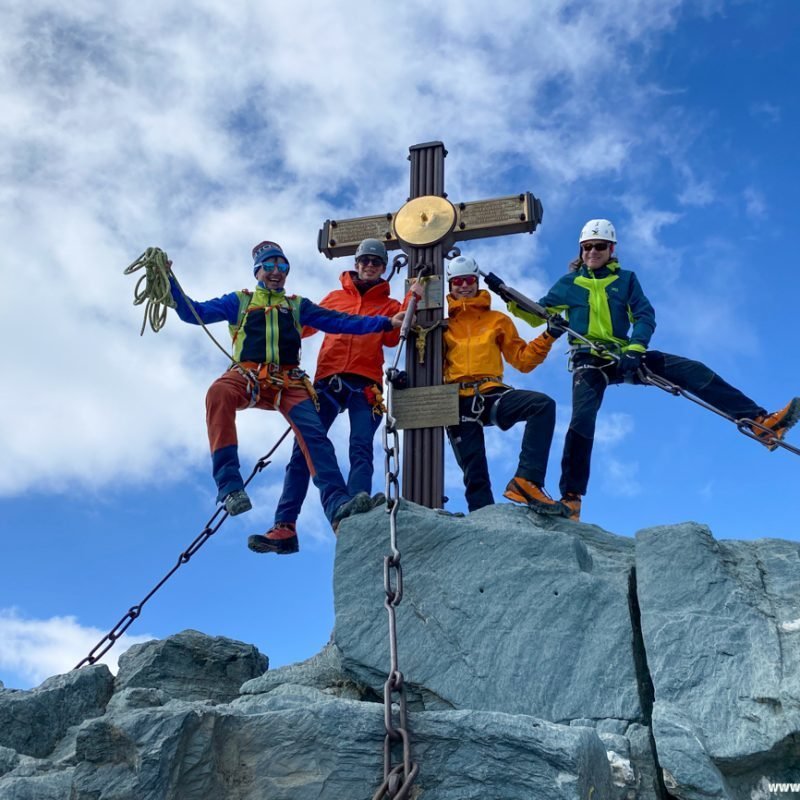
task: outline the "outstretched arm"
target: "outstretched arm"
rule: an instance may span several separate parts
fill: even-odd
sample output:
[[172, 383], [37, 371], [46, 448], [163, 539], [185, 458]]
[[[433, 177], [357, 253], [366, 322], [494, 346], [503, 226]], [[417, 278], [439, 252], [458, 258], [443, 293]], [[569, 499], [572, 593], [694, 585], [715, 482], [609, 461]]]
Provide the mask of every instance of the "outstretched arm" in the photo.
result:
[[303, 297], [300, 305], [299, 316], [301, 325], [312, 327], [327, 333], [363, 334], [388, 331], [400, 325], [393, 323], [397, 315], [391, 319], [385, 316], [366, 316], [352, 315], [324, 308]]
[[525, 373], [531, 371], [545, 360], [551, 349], [556, 338], [546, 331], [528, 343], [520, 337], [514, 324], [510, 319], [504, 317], [499, 343], [505, 360], [512, 366], [521, 372]]
[[172, 296], [176, 303], [176, 312], [181, 320], [188, 323], [199, 325], [200, 323], [193, 313], [189, 305], [190, 302], [203, 324], [208, 324], [225, 321], [232, 325], [236, 324], [240, 305], [238, 296], [234, 292], [206, 301], [195, 301], [182, 293], [178, 287], [174, 277], [170, 274], [170, 287]]

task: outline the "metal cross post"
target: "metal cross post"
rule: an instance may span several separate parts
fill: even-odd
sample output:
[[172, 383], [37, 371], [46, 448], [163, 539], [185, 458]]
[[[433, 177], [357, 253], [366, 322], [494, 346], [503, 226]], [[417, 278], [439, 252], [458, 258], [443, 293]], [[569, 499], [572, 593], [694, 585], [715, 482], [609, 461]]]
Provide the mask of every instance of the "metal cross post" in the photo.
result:
[[406, 204], [398, 211], [372, 216], [339, 220], [326, 220], [318, 234], [318, 249], [329, 258], [354, 254], [360, 242], [367, 238], [380, 239], [388, 249], [402, 249], [408, 258], [408, 278], [414, 277], [423, 266], [430, 277], [423, 300], [418, 307], [415, 337], [425, 337], [424, 347], [407, 348], [406, 365], [410, 388], [396, 393], [398, 428], [404, 429], [402, 494], [407, 500], [432, 508], [441, 508], [444, 504], [444, 425], [458, 422], [457, 392], [442, 392], [442, 326], [445, 291], [444, 262], [455, 242], [519, 233], [532, 233], [542, 220], [542, 203], [529, 192], [488, 200], [454, 203], [448, 200], [444, 187], [444, 162], [447, 152], [440, 141], [410, 146], [410, 192]]

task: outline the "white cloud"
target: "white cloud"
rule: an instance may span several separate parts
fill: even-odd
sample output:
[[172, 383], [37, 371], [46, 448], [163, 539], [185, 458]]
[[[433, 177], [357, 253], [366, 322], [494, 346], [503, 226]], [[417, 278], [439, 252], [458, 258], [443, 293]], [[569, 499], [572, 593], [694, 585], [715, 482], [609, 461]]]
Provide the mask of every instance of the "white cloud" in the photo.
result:
[[763, 193], [759, 190], [753, 187], [747, 187], [744, 192], [745, 207], [747, 216], [756, 221], [762, 221], [767, 215], [767, 204]]
[[[316, 231], [326, 217], [397, 209], [407, 195], [406, 148], [414, 142], [443, 139], [449, 148], [448, 189], [454, 197], [479, 198], [499, 187], [507, 192], [509, 170], [536, 177], [537, 189], [556, 208], [587, 179], [616, 174], [642, 157], [649, 97], [624, 59], [628, 42], [642, 48], [672, 26], [683, 4], [676, 0], [575, 4], [547, 0], [530, 7], [508, 0], [487, 5], [476, 0], [365, 6], [347, 2], [324, 8], [309, 1], [268, 6], [207, 1], [188, 8], [176, 2], [62, 3], [34, 0], [7, 13], [0, 39], [0, 93], [5, 111], [0, 124], [0, 232], [4, 245], [0, 323], [4, 374], [13, 376], [13, 389], [0, 399], [0, 435], [6, 456], [0, 466], [0, 494], [13, 495], [44, 483], [51, 489], [134, 481], [177, 476], [206, 457], [203, 400], [207, 386], [226, 364], [202, 333], [172, 319], [158, 336], [137, 337], [142, 311], [131, 306], [134, 279], [122, 277], [122, 269], [150, 244], [167, 250], [189, 295], [202, 299], [250, 284], [248, 249], [262, 236], [282, 241], [294, 262], [288, 288], [318, 299], [329, 289], [339, 269], [316, 252]], [[521, 264], [522, 288], [536, 297], [548, 283], [530, 238], [475, 249], [491, 262]], [[262, 454], [262, 443], [276, 437], [284, 425], [277, 415], [242, 415], [243, 460]], [[638, 236], [649, 243], [676, 214], [643, 209], [631, 215]], [[598, 108], [587, 123], [585, 99], [601, 92], [615, 109], [613, 119]]]
[[[15, 608], [0, 609], [0, 667], [17, 675], [28, 682], [27, 686], [6, 688], [30, 688], [50, 676], [67, 672], [83, 659], [104, 636], [107, 632], [91, 627], [84, 627], [72, 616], [33, 619], [22, 617]], [[102, 660], [113, 672], [117, 672], [119, 656], [131, 646], [154, 638], [146, 635], [134, 636], [123, 634]]]
[[614, 412], [610, 413], [602, 413], [598, 416], [594, 442], [611, 448], [632, 433], [635, 427], [635, 423], [633, 417], [628, 414], [620, 412]]

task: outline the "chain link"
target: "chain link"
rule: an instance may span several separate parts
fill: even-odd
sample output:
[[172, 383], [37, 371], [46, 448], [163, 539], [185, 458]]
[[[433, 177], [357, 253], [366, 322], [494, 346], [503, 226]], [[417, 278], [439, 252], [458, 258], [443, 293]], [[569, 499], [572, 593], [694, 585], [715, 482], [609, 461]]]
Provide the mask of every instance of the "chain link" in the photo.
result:
[[[404, 677], [398, 666], [396, 610], [403, 597], [403, 573], [397, 539], [397, 518], [400, 500], [400, 449], [399, 436], [393, 411], [393, 381], [399, 372], [397, 366], [413, 320], [417, 302], [416, 295], [412, 295], [402, 327], [393, 365], [387, 372], [386, 419], [383, 432], [383, 444], [385, 459], [385, 483], [386, 509], [389, 516], [390, 552], [384, 558], [384, 605], [388, 614], [390, 665], [388, 676], [384, 686], [384, 779], [373, 796], [373, 800], [403, 800], [408, 797], [420, 767], [411, 760], [411, 745], [408, 731], [406, 698]], [[398, 764], [393, 764], [394, 747], [402, 748], [402, 757]]]
[[[148, 601], [180, 567], [191, 559], [210, 537], [214, 535], [229, 516], [223, 507], [219, 507], [206, 524], [203, 530], [180, 555], [175, 565], [150, 591], [137, 605], [132, 606], [113, 628], [94, 646], [87, 656], [76, 665], [74, 669], [97, 663], [110, 649], [140, 615], [143, 607]], [[270, 451], [259, 459], [244, 484], [246, 488], [254, 477], [271, 463], [269, 459], [291, 431], [290, 426], [283, 433]]]

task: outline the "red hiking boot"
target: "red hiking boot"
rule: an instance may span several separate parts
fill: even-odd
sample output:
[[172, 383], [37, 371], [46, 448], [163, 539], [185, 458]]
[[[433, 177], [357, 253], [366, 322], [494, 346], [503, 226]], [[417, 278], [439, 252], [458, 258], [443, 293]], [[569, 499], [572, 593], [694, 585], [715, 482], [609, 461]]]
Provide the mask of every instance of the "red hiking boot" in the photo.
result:
[[551, 498], [543, 488], [524, 478], [517, 476], [511, 480], [504, 491], [503, 496], [514, 502], [526, 504], [534, 510], [542, 514], [566, 516], [567, 512], [563, 505]]
[[278, 522], [264, 535], [251, 535], [248, 539], [248, 547], [252, 552], [261, 553], [291, 554], [299, 552], [299, 546], [295, 523], [287, 522]]

